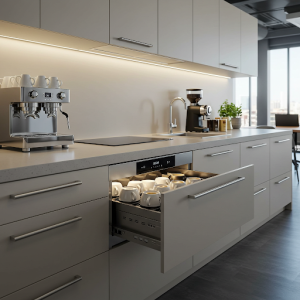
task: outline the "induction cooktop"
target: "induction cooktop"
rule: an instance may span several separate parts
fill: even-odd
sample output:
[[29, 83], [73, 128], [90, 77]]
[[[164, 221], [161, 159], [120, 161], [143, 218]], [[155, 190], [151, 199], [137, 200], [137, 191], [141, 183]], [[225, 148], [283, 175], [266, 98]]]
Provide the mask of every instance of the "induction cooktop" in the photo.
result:
[[77, 140], [74, 142], [78, 143], [91, 144], [97, 145], [112, 146], [119, 146], [135, 144], [148, 143], [162, 141], [168, 141], [173, 139], [171, 138], [154, 138], [148, 137], [128, 136], [125, 136], [121, 137], [101, 138], [93, 139], [81, 140]]

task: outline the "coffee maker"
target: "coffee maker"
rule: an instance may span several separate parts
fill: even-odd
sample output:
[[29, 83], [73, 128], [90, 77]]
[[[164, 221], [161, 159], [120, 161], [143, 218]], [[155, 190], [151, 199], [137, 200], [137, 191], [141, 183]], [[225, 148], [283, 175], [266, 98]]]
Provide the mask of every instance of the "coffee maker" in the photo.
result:
[[66, 117], [68, 128], [70, 128], [68, 114], [62, 111], [62, 104], [70, 102], [70, 91], [67, 89], [57, 89], [29, 87], [12, 87], [10, 88], [0, 88], [0, 147], [4, 146], [7, 147], [21, 148], [23, 152], [29, 152], [31, 148], [47, 147], [48, 149], [54, 146], [62, 146], [62, 148], [68, 148], [70, 144], [74, 143], [74, 135], [65, 135], [57, 133], [57, 118], [58, 110]]
[[190, 106], [189, 106], [187, 111], [186, 126], [186, 132], [208, 132], [209, 130], [204, 124], [205, 117], [211, 115], [212, 110], [211, 106], [205, 105], [199, 105], [200, 100], [203, 98], [203, 90], [201, 89], [188, 89], [186, 90], [187, 94], [187, 97], [190, 102]]

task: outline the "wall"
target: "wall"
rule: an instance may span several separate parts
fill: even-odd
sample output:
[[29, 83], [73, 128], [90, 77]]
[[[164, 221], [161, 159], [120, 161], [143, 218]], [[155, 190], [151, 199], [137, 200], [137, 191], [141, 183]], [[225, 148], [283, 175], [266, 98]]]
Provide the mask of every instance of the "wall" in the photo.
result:
[[[11, 75], [27, 73], [33, 76], [39, 75], [56, 76], [63, 80], [63, 87], [71, 89], [71, 103], [63, 106], [63, 110], [67, 111], [70, 116], [71, 126], [70, 133], [74, 134], [76, 138], [85, 138], [153, 133], [167, 131], [169, 119], [169, 103], [171, 99], [178, 96], [185, 97], [185, 88], [204, 88], [204, 98], [201, 103], [211, 105], [214, 111], [213, 116], [217, 116], [217, 111], [224, 99], [232, 99], [232, 84], [231, 80], [169, 69], [90, 54], [12, 40], [0, 38], [0, 78], [6, 75]], [[180, 101], [174, 105], [173, 114], [174, 118], [177, 118], [178, 130], [184, 130], [186, 113]], [[64, 116], [59, 116], [59, 133], [67, 133], [66, 122]]]

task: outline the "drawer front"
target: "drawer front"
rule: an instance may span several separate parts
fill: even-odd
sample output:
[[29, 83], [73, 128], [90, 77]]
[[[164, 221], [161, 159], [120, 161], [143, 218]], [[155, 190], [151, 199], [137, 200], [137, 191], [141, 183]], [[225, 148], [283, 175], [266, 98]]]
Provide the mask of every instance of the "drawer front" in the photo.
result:
[[280, 176], [271, 180], [270, 183], [270, 215], [274, 214], [288, 204], [292, 202], [292, 172], [287, 172], [287, 173]]
[[[37, 281], [47, 277], [108, 250], [109, 230], [109, 198], [104, 198], [57, 211], [49, 213], [6, 225], [0, 226], [0, 258], [6, 258], [1, 260], [0, 277], [0, 298]], [[42, 231], [50, 226], [57, 227], [46, 231]]]
[[292, 168], [292, 163], [291, 159], [292, 155], [292, 135], [287, 135], [285, 136], [278, 137], [272, 138], [270, 140], [270, 179], [274, 178], [287, 172], [291, 170]]
[[39, 298], [49, 293], [50, 293], [57, 289], [60, 289], [54, 294], [48, 297], [52, 300], [81, 300], [85, 299], [92, 300], [109, 300], [109, 263], [108, 252], [102, 254], [77, 265], [45, 279], [18, 291], [6, 297], [2, 298], [4, 300], [20, 300], [47, 299], [45, 298]]
[[242, 235], [250, 230], [268, 218], [270, 214], [270, 187], [269, 181], [265, 183], [255, 187], [254, 190], [254, 217], [252, 220], [241, 226], [241, 233]]
[[236, 169], [240, 167], [240, 144], [234, 144], [232, 145], [224, 146], [205, 149], [201, 150], [197, 150], [193, 152], [193, 170], [198, 171], [216, 173], [224, 173]]
[[163, 273], [166, 272], [205, 248], [209, 246], [247, 222], [253, 219], [254, 215], [254, 198], [253, 194], [254, 170], [253, 166], [249, 166], [214, 177], [162, 194], [161, 201], [161, 269]]
[[270, 167], [269, 158], [269, 139], [262, 139], [264, 140], [259, 140], [247, 142], [241, 144], [241, 166], [246, 166], [254, 163], [254, 185], [256, 186], [269, 180], [269, 165]]
[[[109, 192], [108, 173], [108, 167], [101, 167], [65, 173], [8, 183], [0, 184], [0, 225], [12, 222], [59, 209], [108, 196]], [[41, 192], [36, 194], [29, 193], [37, 191]], [[68, 187], [59, 188], [65, 185]]]

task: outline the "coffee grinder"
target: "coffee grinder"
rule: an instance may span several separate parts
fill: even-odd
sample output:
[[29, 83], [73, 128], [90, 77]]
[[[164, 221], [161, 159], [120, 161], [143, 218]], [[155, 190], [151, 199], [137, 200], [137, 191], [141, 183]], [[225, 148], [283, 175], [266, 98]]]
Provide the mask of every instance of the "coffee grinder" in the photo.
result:
[[187, 97], [190, 102], [190, 106], [189, 106], [187, 111], [186, 126], [186, 132], [208, 132], [209, 130], [204, 124], [205, 117], [211, 115], [212, 110], [211, 106], [205, 105], [199, 105], [200, 100], [203, 98], [203, 90], [201, 89], [188, 89], [186, 90], [187, 94]]

